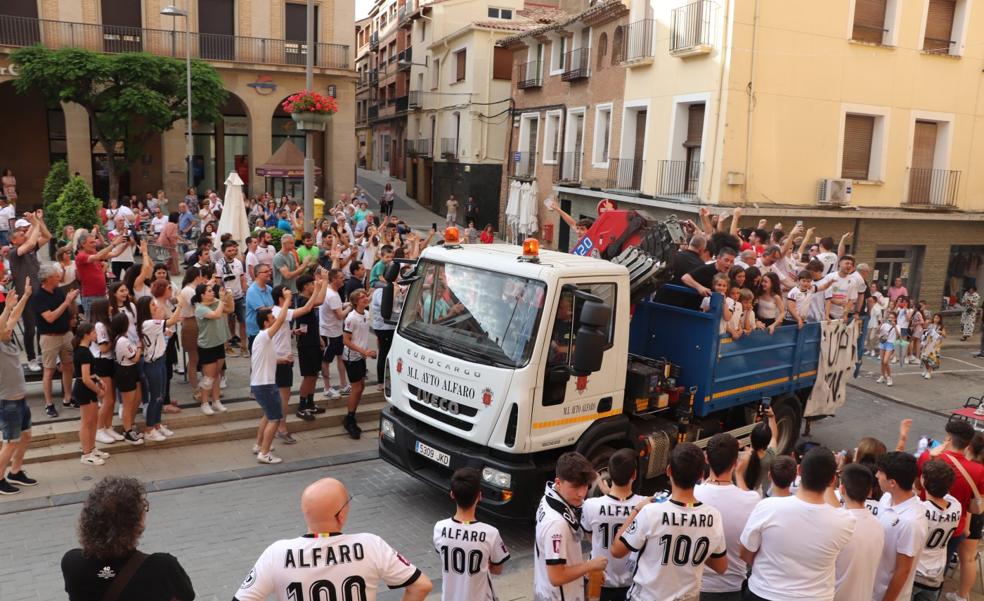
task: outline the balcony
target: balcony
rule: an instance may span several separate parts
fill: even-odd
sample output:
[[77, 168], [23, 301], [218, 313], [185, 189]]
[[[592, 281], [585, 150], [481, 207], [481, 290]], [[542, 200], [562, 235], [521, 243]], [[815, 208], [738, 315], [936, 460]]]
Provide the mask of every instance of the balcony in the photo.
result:
[[542, 86], [542, 61], [531, 61], [519, 66], [519, 72], [516, 86], [520, 89], [525, 89], [538, 88]]
[[441, 138], [441, 158], [452, 160], [456, 160], [458, 156], [458, 138]]
[[569, 152], [555, 153], [559, 159], [559, 165], [554, 168], [554, 179], [555, 183], [566, 184], [580, 184], [581, 178], [581, 166], [583, 158], [583, 152], [580, 151], [576, 152]]
[[513, 163], [512, 175], [515, 179], [526, 180], [534, 180], [535, 168], [538, 154], [534, 152], [515, 152], [513, 155]]
[[[187, 52], [185, 31], [148, 29], [46, 20], [0, 15], [0, 46], [22, 47], [40, 43], [51, 48], [80, 48], [103, 53], [142, 52], [184, 59]], [[192, 32], [190, 36], [191, 56], [201, 60], [272, 65], [289, 65], [304, 66], [306, 62], [307, 46], [304, 42], [273, 39], [198, 33]], [[315, 46], [314, 67], [330, 69], [350, 69], [349, 49], [346, 45], [319, 43]]]
[[908, 168], [909, 187], [906, 200], [903, 204], [904, 207], [909, 208], [937, 210], [952, 210], [957, 208], [956, 203], [961, 172], [948, 170]]
[[370, 121], [378, 118], [379, 107], [377, 104], [369, 105], [368, 112], [368, 118]]
[[372, 32], [370, 35], [370, 49], [373, 50], [377, 49], [379, 46], [379, 32]]
[[408, 48], [398, 53], [397, 71], [409, 71], [412, 66], [412, 48]]
[[406, 142], [406, 146], [408, 153], [414, 156], [429, 157], [432, 155], [432, 143], [431, 139], [408, 139]]
[[412, 12], [410, 5], [399, 6], [398, 13], [398, 24], [401, 28], [410, 23], [410, 16]]
[[564, 62], [565, 67], [561, 77], [563, 81], [570, 82], [588, 78], [589, 70], [590, 55], [589, 48], [579, 48], [565, 53]]
[[378, 70], [373, 70], [368, 72], [368, 85], [373, 86], [378, 85], [379, 78], [379, 74]]
[[408, 109], [421, 109], [423, 102], [423, 92], [418, 90], [411, 90], [408, 94]]
[[710, 53], [712, 46], [712, 18], [715, 6], [710, 0], [700, 0], [671, 11], [672, 32], [670, 40], [670, 55], [682, 57], [701, 55]]
[[408, 96], [395, 97], [395, 106], [397, 112], [406, 112], [408, 109]]
[[655, 173], [655, 195], [672, 197], [684, 200], [693, 200], [698, 198], [702, 163], [691, 161], [682, 161], [663, 160], [657, 161]]
[[606, 184], [606, 189], [627, 192], [640, 192], [645, 161], [640, 159], [632, 159], [610, 158], [609, 161], [608, 176]]
[[622, 55], [622, 64], [631, 67], [651, 64], [654, 60], [654, 52], [653, 35], [655, 28], [655, 19], [645, 19], [625, 25], [624, 32]]

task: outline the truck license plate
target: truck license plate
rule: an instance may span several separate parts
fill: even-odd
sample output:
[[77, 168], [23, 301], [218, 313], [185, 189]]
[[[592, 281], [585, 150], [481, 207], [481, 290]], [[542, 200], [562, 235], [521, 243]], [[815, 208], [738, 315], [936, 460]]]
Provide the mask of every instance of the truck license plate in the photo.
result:
[[446, 467], [449, 467], [450, 463], [450, 455], [433, 448], [419, 441], [416, 441], [415, 446], [415, 452], [429, 459]]

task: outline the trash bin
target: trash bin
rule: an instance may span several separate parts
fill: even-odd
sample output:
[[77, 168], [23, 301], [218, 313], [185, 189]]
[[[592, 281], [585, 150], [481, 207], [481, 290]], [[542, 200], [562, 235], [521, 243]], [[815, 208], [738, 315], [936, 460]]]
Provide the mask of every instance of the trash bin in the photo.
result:
[[314, 205], [313, 210], [313, 219], [318, 219], [322, 218], [324, 210], [325, 201], [319, 198], [315, 198], [313, 202]]

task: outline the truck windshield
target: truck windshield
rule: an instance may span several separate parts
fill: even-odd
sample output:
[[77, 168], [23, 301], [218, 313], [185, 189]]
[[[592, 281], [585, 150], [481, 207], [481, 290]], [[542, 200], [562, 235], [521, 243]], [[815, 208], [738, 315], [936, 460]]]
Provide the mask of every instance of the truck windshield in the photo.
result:
[[451, 356], [477, 363], [515, 368], [527, 364], [532, 349], [545, 295], [545, 283], [460, 265], [421, 261], [418, 265], [418, 279], [412, 284], [403, 307], [399, 331], [402, 336]]

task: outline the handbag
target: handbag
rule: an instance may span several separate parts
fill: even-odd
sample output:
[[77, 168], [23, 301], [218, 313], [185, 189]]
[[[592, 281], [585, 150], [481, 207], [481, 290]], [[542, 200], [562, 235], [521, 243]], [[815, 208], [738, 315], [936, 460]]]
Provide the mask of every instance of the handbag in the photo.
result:
[[135, 550], [109, 588], [102, 597], [101, 601], [117, 601], [122, 592], [132, 579], [136, 572], [148, 557], [148, 555], [139, 551]]
[[944, 453], [943, 456], [947, 458], [951, 464], [957, 469], [968, 483], [971, 489], [973, 496], [968, 506], [969, 513], [976, 515], [984, 514], [984, 500], [980, 495], [975, 482], [969, 475], [965, 469], [960, 463]]

